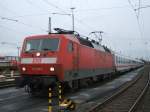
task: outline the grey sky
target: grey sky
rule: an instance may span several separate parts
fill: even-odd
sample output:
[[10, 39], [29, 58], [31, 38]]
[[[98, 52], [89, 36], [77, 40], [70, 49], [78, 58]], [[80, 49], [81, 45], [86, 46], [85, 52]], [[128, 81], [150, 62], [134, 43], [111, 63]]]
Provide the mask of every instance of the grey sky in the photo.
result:
[[[141, 30], [141, 34], [139, 31], [138, 23], [136, 19], [135, 13], [129, 4], [127, 0], [4, 0], [0, 0], [0, 17], [5, 17], [17, 20], [19, 21], [17, 22], [0, 19], [0, 42], [6, 42], [15, 43], [21, 46], [22, 42], [25, 37], [30, 35], [45, 34], [48, 28], [48, 17], [50, 16], [52, 19], [52, 28], [59, 27], [66, 29], [71, 29], [72, 27], [71, 21], [71, 17], [66, 15], [56, 15], [50, 14], [54, 12], [63, 13], [71, 13], [70, 7], [75, 7], [74, 14], [75, 12], [75, 30], [83, 35], [87, 36], [91, 31], [100, 30], [104, 31], [103, 37], [103, 41], [102, 43], [110, 47], [117, 52], [120, 52], [128, 56], [135, 57], [144, 57], [148, 58], [150, 55], [150, 42], [149, 44], [150, 39], [149, 37], [150, 33], [149, 28], [150, 30], [150, 21], [149, 23], [150, 18], [149, 11], [150, 13], [150, 8], [141, 9], [140, 12], [139, 22]], [[0, 55], [17, 55], [17, 50], [15, 46], [7, 45], [0, 45]], [[141, 6], [150, 5], [150, 1], [146, 0], [141, 0]], [[135, 8], [138, 8], [138, 0], [131, 0], [131, 1]]]

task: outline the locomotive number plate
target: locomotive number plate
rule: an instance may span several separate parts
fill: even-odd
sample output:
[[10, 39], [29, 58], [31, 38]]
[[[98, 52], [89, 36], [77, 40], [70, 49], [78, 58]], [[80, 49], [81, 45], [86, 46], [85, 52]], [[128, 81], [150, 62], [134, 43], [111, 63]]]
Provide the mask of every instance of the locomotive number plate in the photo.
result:
[[41, 61], [41, 58], [33, 58], [32, 64], [33, 63], [41, 63], [42, 59]]
[[44, 69], [40, 67], [33, 67], [32, 70], [36, 71], [40, 71]]

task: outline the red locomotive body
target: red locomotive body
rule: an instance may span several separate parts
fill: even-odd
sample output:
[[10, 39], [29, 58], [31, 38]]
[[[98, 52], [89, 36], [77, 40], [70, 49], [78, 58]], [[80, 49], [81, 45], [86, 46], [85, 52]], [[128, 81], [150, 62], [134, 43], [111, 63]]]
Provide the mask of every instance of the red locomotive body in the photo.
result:
[[21, 75], [22, 75], [23, 81], [22, 85], [28, 85], [32, 89], [39, 86], [39, 87], [48, 86], [57, 81], [61, 81], [63, 83], [68, 83], [72, 85], [74, 85], [71, 83], [77, 83], [83, 79], [91, 78], [96, 77], [100, 75], [109, 74], [115, 71], [115, 64], [113, 58], [114, 57], [109, 50], [101, 46], [97, 43], [92, 42], [87, 39], [84, 39], [79, 36], [72, 34], [50, 34], [48, 35], [42, 35], [27, 37], [24, 41], [21, 54], [21, 61], [19, 66]]

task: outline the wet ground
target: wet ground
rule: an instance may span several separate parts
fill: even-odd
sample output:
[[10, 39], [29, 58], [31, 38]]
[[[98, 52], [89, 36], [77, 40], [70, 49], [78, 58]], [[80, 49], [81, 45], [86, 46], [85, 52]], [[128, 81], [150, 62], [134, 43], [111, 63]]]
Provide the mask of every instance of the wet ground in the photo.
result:
[[[11, 87], [11, 88], [0, 89], [0, 112], [48, 112], [48, 99], [45, 97], [31, 97], [27, 94], [29, 93], [24, 92], [24, 89], [16, 89], [15, 87]], [[73, 94], [70, 94], [69, 97], [70, 98], [76, 102], [77, 104], [81, 104], [81, 105], [77, 107], [79, 107], [83, 105], [87, 102], [92, 103], [92, 100], [97, 98], [101, 98], [103, 99], [105, 95], [110, 93], [119, 87], [123, 84], [133, 79], [138, 73], [140, 69], [135, 71], [134, 71], [121, 76], [116, 79], [113, 80], [99, 87], [95, 87], [91, 88], [83, 89]]]
[[98, 96], [100, 96], [104, 94], [108, 93], [108, 92], [118, 88], [119, 87], [123, 84], [133, 79], [137, 74], [139, 70], [136, 71], [132, 72], [131, 72], [124, 75], [118, 78], [113, 80], [113, 81], [107, 83], [101, 86], [89, 89], [83, 89], [81, 92], [80, 90], [78, 94], [78, 92], [74, 95], [69, 97], [72, 99], [77, 103], [83, 103], [89, 101], [94, 98]]

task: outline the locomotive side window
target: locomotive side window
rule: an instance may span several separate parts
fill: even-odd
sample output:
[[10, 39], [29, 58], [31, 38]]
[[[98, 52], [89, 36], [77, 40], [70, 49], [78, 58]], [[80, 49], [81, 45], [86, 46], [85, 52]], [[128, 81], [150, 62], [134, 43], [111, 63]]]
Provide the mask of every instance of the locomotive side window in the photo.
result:
[[73, 43], [70, 41], [68, 44], [68, 51], [71, 52], [73, 51]]

